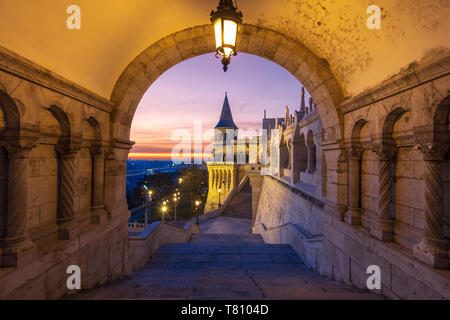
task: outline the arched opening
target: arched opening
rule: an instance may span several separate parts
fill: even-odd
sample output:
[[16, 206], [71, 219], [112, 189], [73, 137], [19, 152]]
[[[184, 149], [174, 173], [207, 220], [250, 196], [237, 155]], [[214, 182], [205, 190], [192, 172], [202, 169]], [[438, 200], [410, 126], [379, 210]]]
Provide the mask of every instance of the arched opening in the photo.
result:
[[410, 113], [402, 108], [396, 108], [389, 113], [386, 118], [383, 125], [382, 141], [383, 147], [383, 157], [378, 161], [380, 169], [379, 172], [379, 186], [380, 194], [379, 203], [381, 208], [379, 214], [385, 219], [393, 221], [394, 227], [392, 231], [393, 235], [393, 240], [403, 245], [412, 249], [413, 244], [408, 237], [403, 236], [403, 220], [399, 217], [406, 211], [405, 215], [413, 215], [414, 209], [418, 209], [421, 207], [420, 200], [408, 198], [416, 191], [417, 185], [411, 186], [411, 177], [404, 174], [404, 170], [409, 164], [402, 161], [407, 161], [408, 155], [415, 152], [412, 148], [403, 142], [405, 136], [411, 134], [412, 130], [410, 119]]
[[297, 183], [301, 178], [301, 172], [305, 172], [307, 169], [307, 161], [308, 152], [305, 140], [304, 134], [297, 128], [297, 129], [294, 135], [293, 144], [294, 161], [293, 168], [294, 172], [293, 173], [293, 184]]
[[[255, 55], [273, 62], [284, 68], [303, 84], [315, 102], [315, 106], [321, 122], [321, 142], [340, 145], [342, 136], [342, 129], [339, 119], [338, 105], [343, 101], [343, 91], [332, 73], [328, 64], [324, 59], [320, 59], [300, 42], [280, 33], [267, 28], [250, 25], [242, 25], [239, 30], [239, 37], [238, 52]], [[123, 141], [131, 146], [130, 137], [130, 128], [137, 108], [143, 96], [155, 80], [173, 66], [190, 58], [215, 51], [214, 36], [212, 25], [204, 25], [187, 29], [168, 36], [155, 43], [149, 47], [132, 61], [120, 76], [111, 95], [111, 100], [116, 104], [111, 114], [111, 138], [117, 141], [118, 149]], [[285, 141], [277, 161], [283, 160], [288, 164], [278, 165], [279, 170], [278, 174], [282, 176], [286, 174], [289, 166], [289, 158], [288, 149]], [[119, 176], [106, 176], [106, 181], [114, 183], [124, 184], [125, 175]], [[126, 162], [126, 155], [118, 151], [116, 160]], [[285, 161], [282, 153], [286, 154]]]
[[[324, 136], [327, 141], [337, 141], [341, 136], [337, 106], [342, 102], [343, 98], [342, 90], [332, 73], [327, 62], [317, 57], [300, 42], [271, 29], [249, 25], [242, 25], [239, 31], [239, 44], [238, 51], [259, 56], [274, 62], [282, 66], [303, 83], [314, 100], [322, 120], [322, 124], [325, 132]], [[118, 80], [110, 98], [117, 106], [112, 115], [112, 134], [115, 139], [129, 139], [131, 123], [137, 107], [143, 95], [157, 78], [168, 69], [180, 62], [196, 56], [215, 51], [213, 29], [211, 25], [203, 25], [184, 30], [168, 36], [152, 45], [130, 63]]]
[[279, 153], [279, 175], [281, 178], [284, 177], [289, 177], [290, 173], [289, 166], [289, 150], [287, 144], [286, 138], [282, 135], [280, 144]]
[[312, 130], [309, 130], [307, 134], [307, 138], [308, 158], [308, 173], [313, 174], [316, 170], [316, 147]]
[[362, 210], [362, 169], [362, 157], [364, 152], [361, 139], [361, 135], [362, 129], [366, 126], [367, 120], [361, 119], [354, 124], [351, 137], [351, 146], [349, 151], [348, 176], [349, 191], [348, 196], [349, 207], [346, 221], [353, 225], [357, 225], [361, 224]]
[[65, 151], [64, 147], [69, 143], [70, 137], [70, 123], [66, 113], [62, 109], [57, 106], [51, 106], [48, 110], [53, 117], [53, 120], [47, 120], [50, 122], [54, 123], [52, 127], [56, 134], [58, 134], [56, 143], [55, 147], [57, 160], [57, 211], [56, 218], [63, 218], [62, 208], [63, 202], [63, 178], [63, 159], [62, 157]]
[[104, 152], [102, 144], [102, 136], [99, 122], [95, 118], [91, 116], [86, 121], [90, 134], [88, 137], [84, 138], [89, 141], [87, 153], [90, 154], [86, 156], [90, 161], [87, 172], [89, 174], [90, 182], [89, 195], [90, 199], [89, 203], [91, 212], [91, 219], [93, 223], [101, 223], [101, 214], [104, 207], [104, 170], [105, 166], [104, 161]]
[[307, 161], [307, 149], [305, 141], [305, 137], [303, 133], [302, 134], [300, 130], [297, 126], [293, 139], [293, 182], [294, 184], [300, 181], [300, 173], [306, 171]]

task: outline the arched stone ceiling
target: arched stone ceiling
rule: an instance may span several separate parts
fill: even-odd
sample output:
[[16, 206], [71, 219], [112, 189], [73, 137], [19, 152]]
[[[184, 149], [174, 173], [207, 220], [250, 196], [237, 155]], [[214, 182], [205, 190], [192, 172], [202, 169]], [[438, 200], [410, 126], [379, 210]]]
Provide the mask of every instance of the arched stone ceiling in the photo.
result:
[[[122, 72], [135, 57], [153, 43], [168, 35], [186, 28], [209, 23], [209, 12], [217, 6], [218, 0], [57, 0], [0, 0], [0, 45], [21, 55], [105, 97], [109, 98], [116, 82]], [[244, 22], [264, 26], [283, 33], [299, 40], [318, 56], [326, 59], [346, 95], [354, 95], [398, 72], [412, 62], [419, 60], [440, 48], [450, 48], [450, 0], [239, 0], [238, 4], [244, 15]], [[67, 30], [66, 25], [66, 8], [73, 4], [80, 5], [82, 12], [82, 30]], [[382, 7], [382, 30], [370, 30], [366, 27], [367, 7], [373, 3]]]

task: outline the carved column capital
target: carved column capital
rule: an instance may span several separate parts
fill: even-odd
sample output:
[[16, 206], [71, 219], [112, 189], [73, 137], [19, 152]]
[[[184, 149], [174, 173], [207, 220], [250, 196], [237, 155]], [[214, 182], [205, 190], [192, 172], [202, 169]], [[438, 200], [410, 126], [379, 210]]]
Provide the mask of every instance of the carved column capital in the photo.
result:
[[90, 148], [90, 152], [93, 157], [96, 158], [104, 157], [105, 155], [105, 149], [101, 146], [94, 146]]
[[446, 143], [441, 143], [437, 142], [437, 143], [428, 142], [428, 143], [417, 144], [415, 145], [415, 149], [417, 149], [421, 151], [423, 155], [424, 160], [427, 161], [437, 161], [441, 162], [444, 161], [446, 153], [447, 153], [449, 149], [449, 145]]
[[394, 161], [398, 152], [398, 148], [394, 145], [381, 143], [376, 143], [371, 145], [371, 150], [377, 154], [379, 160], [384, 161]]
[[78, 144], [70, 143], [66, 143], [68, 144], [57, 144], [55, 148], [56, 150], [62, 158], [68, 158], [66, 159], [74, 158], [79, 150], [81, 149], [81, 146]]
[[348, 149], [347, 151], [349, 160], [361, 160], [363, 152], [363, 148], [353, 146], [349, 148]]
[[8, 153], [9, 157], [27, 157], [29, 152], [37, 146], [37, 138], [20, 138], [18, 139], [4, 140], [0, 142], [0, 146], [4, 147]]

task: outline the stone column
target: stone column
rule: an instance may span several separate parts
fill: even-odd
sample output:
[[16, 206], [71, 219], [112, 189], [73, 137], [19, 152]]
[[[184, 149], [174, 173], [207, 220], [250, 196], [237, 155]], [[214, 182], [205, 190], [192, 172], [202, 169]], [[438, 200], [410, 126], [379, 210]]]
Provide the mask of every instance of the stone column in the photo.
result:
[[414, 246], [413, 251], [414, 257], [427, 264], [435, 268], [446, 269], [449, 267], [449, 259], [450, 241], [444, 240], [443, 227], [443, 219], [444, 215], [443, 198], [442, 164], [445, 159], [442, 152], [439, 152], [432, 147], [421, 147], [424, 162], [425, 196], [425, 222], [424, 237], [421, 243]]
[[391, 173], [392, 167], [397, 151], [394, 146], [389, 146], [379, 145], [374, 147], [374, 151], [377, 153], [378, 159], [378, 207], [377, 205], [378, 215], [376, 220], [370, 231], [373, 236], [382, 241], [393, 241], [394, 235], [394, 221], [391, 217], [391, 208], [392, 184]]
[[8, 183], [8, 206], [6, 230], [6, 238], [2, 239], [3, 246], [1, 263], [3, 267], [17, 267], [26, 264], [29, 259], [35, 254], [34, 245], [29, 238], [27, 227], [29, 219], [27, 215], [29, 190], [28, 186], [29, 174], [29, 153], [36, 145], [36, 140], [20, 140], [16, 141], [5, 141], [3, 144], [8, 153], [9, 160]]
[[92, 214], [91, 221], [95, 224], [101, 224], [102, 220], [105, 216], [104, 203], [104, 162], [105, 164], [104, 150], [100, 147], [94, 147], [90, 149], [93, 161], [92, 162], [93, 177], [92, 186], [92, 209], [91, 207]]
[[361, 164], [362, 150], [358, 148], [352, 148], [349, 152], [349, 194], [348, 192], [349, 199], [348, 210], [345, 216], [345, 220], [348, 224], [355, 225], [359, 225], [361, 222], [361, 209], [360, 205], [361, 189], [360, 183], [361, 177]]
[[76, 145], [70, 144], [65, 145], [60, 145], [56, 147], [56, 149], [60, 156], [60, 171], [59, 200], [59, 214], [57, 222], [59, 227], [58, 234], [58, 239], [63, 240], [69, 240], [77, 236], [78, 233], [74, 217], [76, 210], [77, 211], [75, 197], [76, 197], [75, 190], [76, 189], [75, 160], [76, 155], [80, 148]]

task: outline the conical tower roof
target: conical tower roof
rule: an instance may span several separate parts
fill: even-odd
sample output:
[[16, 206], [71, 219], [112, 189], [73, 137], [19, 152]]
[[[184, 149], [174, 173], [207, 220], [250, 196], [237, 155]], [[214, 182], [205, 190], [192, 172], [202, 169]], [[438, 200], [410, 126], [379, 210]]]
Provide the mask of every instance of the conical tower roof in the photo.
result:
[[238, 129], [238, 128], [234, 122], [233, 119], [227, 95], [227, 93], [226, 93], [219, 122], [215, 128], [229, 128]]

